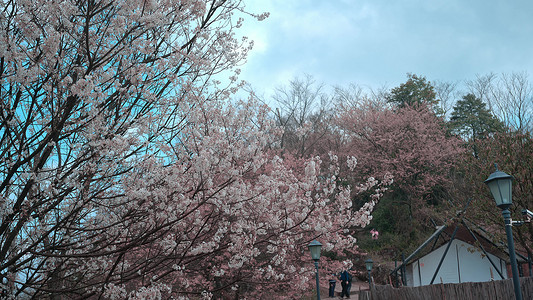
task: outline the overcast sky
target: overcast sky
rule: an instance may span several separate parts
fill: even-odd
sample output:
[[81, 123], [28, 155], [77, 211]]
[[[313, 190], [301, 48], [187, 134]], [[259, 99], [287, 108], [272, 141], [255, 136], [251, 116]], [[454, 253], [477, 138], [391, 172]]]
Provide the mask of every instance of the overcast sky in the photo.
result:
[[310, 74], [318, 81], [331, 85], [344, 85], [352, 83], [375, 88], [382, 86], [395, 87], [406, 80], [406, 72], [425, 76], [430, 81], [448, 81], [453, 82], [476, 78], [476, 74], [527, 71], [531, 77], [533, 73], [533, 0], [388, 0], [251, 0], [246, 2], [248, 10], [255, 12], [270, 11], [270, 17], [261, 23], [249, 20], [243, 25], [243, 33], [255, 41], [255, 46], [242, 70], [241, 78], [248, 81], [259, 93], [270, 94], [273, 88], [303, 74]]

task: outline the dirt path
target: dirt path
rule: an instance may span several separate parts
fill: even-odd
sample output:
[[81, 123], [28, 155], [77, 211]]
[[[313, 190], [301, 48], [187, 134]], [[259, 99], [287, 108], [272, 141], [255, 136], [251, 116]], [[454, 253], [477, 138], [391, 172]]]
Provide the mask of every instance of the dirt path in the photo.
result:
[[[320, 289], [321, 298], [324, 299], [340, 299], [340, 295], [342, 288], [340, 283], [341, 282], [337, 280], [335, 287], [335, 297], [329, 297], [329, 285], [325, 285], [321, 284]], [[352, 284], [350, 295], [351, 295], [350, 299], [358, 299], [358, 295], [360, 290], [366, 290], [370, 289], [367, 282], [357, 281], [353, 281]]]

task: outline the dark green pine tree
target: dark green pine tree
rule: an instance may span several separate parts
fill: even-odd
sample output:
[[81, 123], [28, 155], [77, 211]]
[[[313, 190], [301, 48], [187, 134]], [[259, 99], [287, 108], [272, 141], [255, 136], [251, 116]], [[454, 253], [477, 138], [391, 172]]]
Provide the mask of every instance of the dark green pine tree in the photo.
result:
[[413, 106], [417, 106], [421, 104], [426, 104], [432, 107], [438, 103], [433, 85], [423, 76], [418, 76], [415, 74], [407, 74], [409, 80], [397, 87], [392, 89], [390, 93], [387, 97], [387, 102], [396, 104], [398, 107]]
[[459, 99], [453, 109], [449, 124], [451, 131], [463, 137], [472, 147], [474, 151], [474, 154], [477, 158], [476, 141], [484, 137], [489, 134], [503, 131], [504, 127], [503, 123], [491, 114], [490, 110], [486, 108], [486, 104], [481, 99], [477, 98], [472, 94], [466, 94], [461, 101]]
[[459, 134], [468, 140], [477, 139], [491, 133], [502, 131], [504, 127], [503, 123], [493, 116], [490, 111], [486, 108], [486, 104], [472, 94], [468, 94], [463, 97], [463, 99], [458, 101], [454, 107], [450, 120], [451, 129], [456, 133]]

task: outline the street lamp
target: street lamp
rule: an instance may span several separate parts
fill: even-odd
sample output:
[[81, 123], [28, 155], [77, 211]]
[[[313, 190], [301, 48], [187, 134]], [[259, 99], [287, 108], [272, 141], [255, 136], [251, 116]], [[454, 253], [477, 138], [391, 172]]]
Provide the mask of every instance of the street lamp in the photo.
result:
[[365, 266], [368, 273], [369, 287], [369, 289], [372, 282], [371, 277], [371, 273], [373, 266], [373, 260], [371, 259], [367, 259], [365, 262]]
[[511, 215], [509, 208], [512, 204], [512, 183], [513, 177], [499, 170], [497, 166], [495, 163], [496, 171], [493, 173], [484, 181], [488, 186], [493, 196], [497, 206], [502, 210], [502, 214], [504, 218], [510, 259], [513, 278], [513, 282], [515, 293], [516, 300], [522, 300], [522, 297], [519, 278], [513, 239], [512, 232], [512, 224]]
[[319, 267], [318, 263], [320, 258], [322, 245], [319, 241], [313, 240], [308, 246], [311, 256], [314, 261], [316, 270], [316, 282], [317, 296], [317, 300], [320, 300], [319, 279]]

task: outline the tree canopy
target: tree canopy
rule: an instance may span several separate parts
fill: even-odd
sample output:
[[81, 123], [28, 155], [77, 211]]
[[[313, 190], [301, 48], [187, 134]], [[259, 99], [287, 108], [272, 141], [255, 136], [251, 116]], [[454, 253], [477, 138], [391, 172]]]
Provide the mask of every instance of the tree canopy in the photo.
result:
[[408, 214], [423, 217], [422, 210], [433, 189], [437, 186], [442, 186], [449, 182], [447, 171], [455, 164], [455, 157], [463, 152], [460, 140], [452, 136], [448, 136], [441, 120], [426, 106], [413, 107], [407, 106], [396, 110], [388, 109], [365, 108], [353, 109], [340, 114], [337, 121], [345, 135], [345, 142], [341, 153], [356, 157], [361, 170], [369, 174], [380, 175], [389, 174], [393, 176], [394, 180], [393, 190], [405, 196], [401, 201], [398, 197], [397, 202], [401, 202], [408, 207]]
[[[279, 130], [268, 117], [268, 108], [253, 101], [237, 101], [229, 98], [237, 88], [237, 66], [246, 56], [251, 44], [235, 37], [233, 29], [242, 23], [233, 13], [244, 10], [242, 1], [0, 1], [0, 154], [0, 220], [0, 289], [5, 296], [13, 298], [106, 298], [110, 299], [219, 298], [259, 297], [263, 293], [278, 290], [289, 296], [309, 289], [312, 284], [313, 267], [302, 254], [311, 240], [319, 238], [330, 253], [338, 255], [358, 251], [350, 227], [367, 225], [376, 199], [360, 209], [352, 209], [351, 188], [336, 185], [335, 172], [322, 173], [329, 168], [316, 157], [303, 160], [281, 157], [276, 146]], [[231, 77], [227, 88], [215, 77], [222, 72]], [[381, 184], [375, 181], [364, 184], [370, 189]]]
[[[236, 38], [235, 31], [244, 21], [236, 15], [246, 13], [262, 21], [268, 14], [249, 14], [241, 0], [142, 1], [128, 0], [75, 1], [71, 0], [50, 1], [0, 0], [0, 287], [2, 298], [200, 299], [260, 298], [274, 294], [295, 299], [314, 285], [314, 267], [305, 253], [309, 242], [317, 238], [324, 244], [323, 268], [330, 274], [353, 264], [349, 259], [358, 253], [356, 233], [371, 222], [373, 210], [385, 196], [390, 198], [375, 224], [398, 225], [385, 219], [405, 220], [404, 210], [411, 220], [424, 221], [442, 206], [438, 193], [451, 185], [476, 187], [470, 192], [483, 209], [475, 217], [491, 226], [497, 221], [487, 207], [480, 180], [495, 160], [517, 179], [517, 206], [531, 206], [531, 146], [529, 92], [517, 93], [529, 84], [520, 77], [504, 77], [508, 93], [498, 93], [490, 83], [478, 85], [495, 97], [483, 98], [469, 94], [458, 101], [449, 124], [458, 135], [448, 133], [443, 119], [434, 112], [438, 100], [432, 83], [422, 76], [409, 74], [406, 82], [388, 92], [384, 89], [365, 96], [357, 86], [330, 95], [310, 77], [292, 81], [275, 94], [279, 110], [272, 110], [252, 94], [244, 101], [233, 97], [241, 86], [238, 67], [253, 46], [247, 38]], [[517, 231], [518, 240], [531, 254], [531, 224]], [[462, 139], [479, 139], [479, 156], [465, 153]], [[504, 120], [518, 130], [500, 131], [502, 126], [493, 114]], [[453, 86], [442, 85], [438, 93], [450, 99]], [[384, 231], [403, 229], [389, 225]], [[481, 100], [490, 99], [488, 110]], [[333, 98], [337, 109], [328, 108]], [[514, 103], [506, 110], [505, 101]]]
[[417, 106], [421, 104], [432, 106], [438, 103], [434, 87], [424, 76], [419, 76], [415, 74], [407, 74], [408, 78], [406, 82], [397, 87], [393, 88], [387, 98], [387, 101], [396, 105], [399, 107], [412, 106]]
[[[478, 156], [467, 155], [463, 157], [461, 164], [462, 182], [463, 186], [458, 196], [470, 197], [474, 200], [472, 204], [475, 208], [468, 210], [468, 217], [485, 228], [492, 234], [499, 237], [504, 242], [505, 234], [503, 230], [501, 212], [496, 206], [492, 195], [484, 182], [495, 170], [494, 163], [498, 164], [498, 168], [508, 174], [512, 175], [514, 179], [512, 184], [513, 204], [510, 208], [514, 221], [523, 219], [521, 210], [526, 209], [532, 210], [533, 206], [533, 152], [533, 135], [527, 131], [509, 129], [497, 133], [478, 142]], [[533, 223], [526, 223], [525, 225], [513, 227], [513, 234], [517, 248], [521, 251], [525, 250], [528, 254], [533, 256]]]
[[498, 132], [503, 130], [503, 123], [494, 117], [486, 107], [486, 104], [472, 94], [467, 94], [454, 105], [449, 124], [453, 131], [466, 139], [470, 139], [474, 141], [482, 137], [487, 134]]

